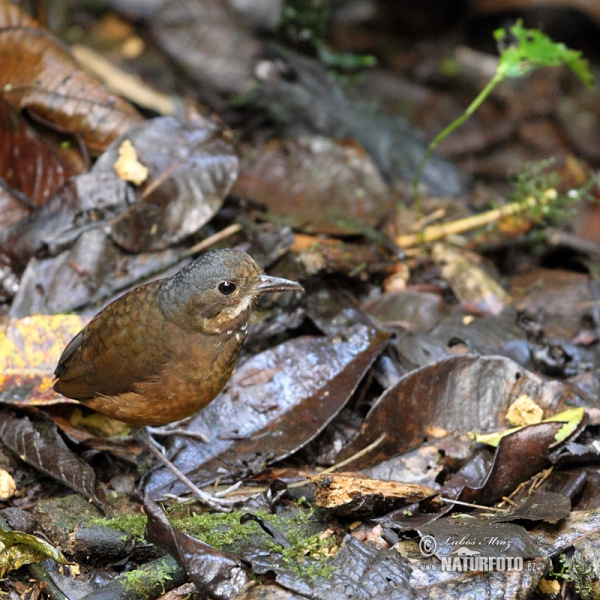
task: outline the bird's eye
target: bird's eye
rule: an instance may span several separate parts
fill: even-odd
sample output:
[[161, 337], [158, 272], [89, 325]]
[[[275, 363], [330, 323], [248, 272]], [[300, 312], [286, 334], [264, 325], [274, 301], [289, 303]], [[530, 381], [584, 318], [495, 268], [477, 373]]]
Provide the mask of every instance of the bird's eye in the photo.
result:
[[232, 282], [228, 281], [222, 281], [218, 286], [218, 290], [224, 295], [230, 295], [235, 291], [237, 286]]

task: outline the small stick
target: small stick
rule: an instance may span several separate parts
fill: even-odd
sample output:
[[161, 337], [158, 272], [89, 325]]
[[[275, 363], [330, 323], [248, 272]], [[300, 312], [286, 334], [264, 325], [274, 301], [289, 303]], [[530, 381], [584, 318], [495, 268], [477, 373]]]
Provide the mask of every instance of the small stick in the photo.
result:
[[529, 197], [523, 202], [514, 202], [492, 210], [444, 224], [428, 226], [420, 233], [399, 235], [396, 239], [396, 243], [400, 248], [405, 248], [434, 241], [452, 235], [460, 234], [498, 221], [503, 218], [521, 213], [528, 208], [556, 199], [557, 193], [555, 189], [551, 188], [542, 193], [542, 199], [537, 200], [533, 197]]
[[87, 46], [76, 44], [70, 48], [77, 61], [86, 69], [90, 71], [97, 77], [113, 92], [124, 97], [138, 105], [153, 110], [162, 115], [174, 115], [177, 111], [177, 103], [175, 99], [153, 89], [144, 83], [141, 78], [127, 73], [105, 58]]
[[184, 252], [184, 256], [192, 256], [198, 253], [216, 243], [242, 230], [242, 225], [235, 223], [226, 227], [222, 230], [199, 242]]
[[[374, 449], [386, 438], [386, 434], [382, 434], [379, 438], [347, 459], [328, 468], [320, 472], [319, 475], [330, 473], [354, 461], [368, 453]], [[308, 479], [307, 479], [289, 484], [287, 488], [295, 488], [304, 486], [311, 481]]]
[[454, 504], [467, 507], [474, 508], [482, 509], [486, 511], [490, 511], [502, 513], [505, 513], [509, 511], [509, 509], [504, 509], [486, 506], [480, 505], [478, 504], [468, 503], [439, 496], [436, 498], [445, 503]]
[[319, 473], [319, 475], [326, 474], [334, 471], [353, 462], [359, 458], [370, 452], [374, 449], [381, 444], [386, 437], [386, 434], [384, 433], [372, 443], [356, 453], [347, 459], [336, 464], [326, 469]]

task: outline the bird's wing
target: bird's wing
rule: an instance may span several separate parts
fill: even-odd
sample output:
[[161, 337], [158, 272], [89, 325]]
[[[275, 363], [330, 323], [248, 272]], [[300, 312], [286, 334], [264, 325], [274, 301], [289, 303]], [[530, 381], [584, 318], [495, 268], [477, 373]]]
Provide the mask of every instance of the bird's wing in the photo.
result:
[[55, 373], [57, 380], [53, 388], [65, 396], [80, 400], [85, 400], [101, 395], [111, 396], [133, 391], [136, 384], [149, 380], [158, 375], [169, 359], [172, 346], [169, 336], [173, 334], [154, 298], [154, 290], [158, 281], [134, 289], [136, 302], [132, 307], [130, 292], [119, 298], [100, 313], [68, 344], [59, 360]]

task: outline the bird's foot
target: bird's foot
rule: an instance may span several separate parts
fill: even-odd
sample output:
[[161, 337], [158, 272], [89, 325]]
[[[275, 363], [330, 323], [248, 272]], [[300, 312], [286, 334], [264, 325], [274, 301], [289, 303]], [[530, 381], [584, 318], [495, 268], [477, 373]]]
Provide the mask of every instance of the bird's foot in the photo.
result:
[[136, 428], [131, 431], [133, 437], [187, 487], [196, 498], [206, 505], [218, 512], [230, 512], [233, 506], [241, 500], [237, 499], [218, 498], [200, 489], [162, 453], [156, 443], [145, 428]]
[[164, 436], [179, 435], [205, 443], [209, 443], [210, 441], [204, 434], [197, 432], [190, 431], [179, 426], [188, 419], [185, 419], [162, 427], [153, 427], [147, 426], [146, 429], [151, 436], [166, 437]]

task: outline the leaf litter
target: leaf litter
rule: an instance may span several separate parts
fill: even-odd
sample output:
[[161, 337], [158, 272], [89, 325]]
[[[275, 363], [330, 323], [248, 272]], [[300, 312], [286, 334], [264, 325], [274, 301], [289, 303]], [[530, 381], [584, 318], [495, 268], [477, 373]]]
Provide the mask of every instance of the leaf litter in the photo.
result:
[[[135, 26], [154, 33], [159, 50], [188, 69], [175, 77], [200, 83], [209, 112], [188, 99], [178, 118], [143, 115], [84, 71], [60, 40], [9, 1], [0, 6], [1, 150], [0, 298], [5, 316], [0, 350], [0, 471], [13, 476], [14, 488], [0, 502], [17, 540], [25, 514], [91, 578], [106, 569], [113, 581], [98, 586], [49, 566], [29, 567], [28, 577], [77, 598], [154, 597], [189, 580], [197, 592], [211, 598], [252, 598], [267, 589], [276, 597], [321, 598], [532, 597], [540, 582], [562, 580], [584, 597], [594, 583], [600, 485], [598, 474], [597, 296], [593, 210], [582, 200], [595, 159], [589, 144], [575, 142], [565, 100], [584, 104], [565, 82], [567, 75], [540, 71], [505, 93], [495, 110], [515, 136], [532, 141], [531, 131], [555, 132], [558, 158], [579, 153], [549, 175], [547, 162], [518, 176], [515, 193], [506, 193], [506, 172], [492, 144], [509, 143], [506, 133], [479, 137], [480, 156], [471, 157], [475, 180], [439, 154], [425, 166], [423, 190], [456, 198], [425, 197], [413, 230], [408, 189], [425, 149], [411, 125], [382, 108], [368, 107], [349, 92], [354, 82], [340, 83], [342, 57], [324, 51], [309, 20], [304, 36], [319, 49], [313, 57], [302, 48], [271, 47], [266, 41], [278, 19], [209, 1], [170, 0], [154, 12], [149, 7]], [[231, 515], [212, 515], [175, 497], [185, 492], [162, 468], [152, 469], [120, 425], [105, 423], [51, 391], [55, 361], [70, 333], [116, 294], [182, 265], [197, 244], [243, 247], [274, 274], [302, 281], [307, 294], [276, 298], [260, 307], [236, 372], [216, 401], [177, 428], [197, 436], [165, 438], [165, 453], [198, 484], [240, 500]], [[536, 52], [535, 66], [566, 62], [585, 78], [587, 65], [565, 47], [517, 27], [519, 51]], [[424, 70], [412, 91], [439, 101], [418, 107], [441, 121], [448, 93], [428, 81]], [[396, 71], [380, 68], [380, 93], [394, 89], [394, 105], [407, 101], [396, 78], [412, 76], [395, 57]], [[523, 569], [460, 569], [476, 559], [523, 559]], [[1, 562], [8, 575], [0, 590], [25, 590], [18, 576], [27, 557]], [[565, 94], [555, 111], [536, 103], [559, 81]], [[74, 500], [84, 498], [107, 513], [100, 526]], [[579, 198], [575, 218], [562, 211], [566, 197]], [[471, 132], [495, 118], [492, 111], [474, 119]], [[485, 172], [503, 172], [495, 185], [476, 178]], [[427, 556], [419, 544], [431, 535], [437, 551]], [[68, 489], [78, 493], [50, 510], [50, 504]], [[287, 25], [277, 32], [285, 41], [295, 17], [286, 13]], [[474, 75], [465, 67], [461, 85], [473, 88]], [[541, 140], [530, 153], [553, 148]], [[131, 158], [114, 170], [125, 150]], [[60, 562], [63, 556], [46, 548], [47, 554]], [[444, 558], [458, 568], [443, 571]], [[418, 47], [410, 59], [424, 60]], [[506, 199], [498, 209], [490, 197]]]

